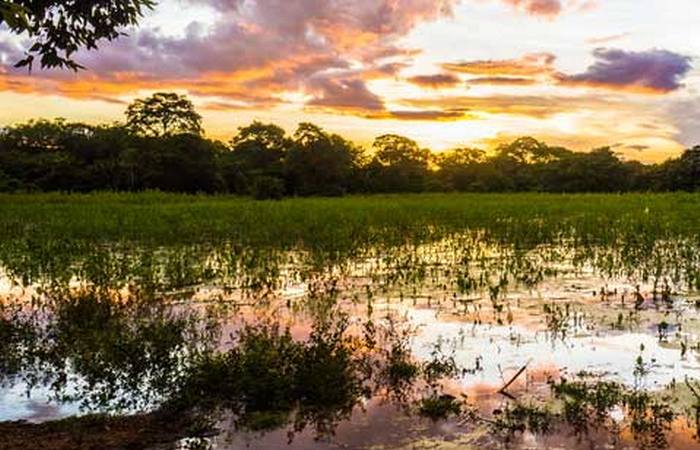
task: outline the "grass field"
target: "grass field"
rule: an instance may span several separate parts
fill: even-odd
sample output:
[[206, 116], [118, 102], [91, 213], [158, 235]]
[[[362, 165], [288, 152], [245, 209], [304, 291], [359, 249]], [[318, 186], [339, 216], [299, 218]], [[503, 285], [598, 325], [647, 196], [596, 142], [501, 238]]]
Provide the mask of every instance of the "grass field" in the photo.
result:
[[447, 231], [477, 228], [506, 233], [514, 238], [535, 239], [575, 228], [577, 233], [604, 240], [611, 236], [644, 230], [654, 233], [651, 238], [672, 234], [694, 236], [700, 231], [700, 194], [553, 195], [549, 194], [441, 194], [294, 199], [261, 202], [243, 198], [220, 196], [194, 196], [156, 193], [128, 194], [97, 193], [89, 195], [42, 194], [30, 195], [0, 195], [0, 237], [4, 239], [29, 238], [87, 239], [97, 241], [132, 240], [162, 243], [194, 243], [215, 240], [233, 240], [266, 245], [292, 245], [300, 242], [311, 245], [332, 246], [358, 238], [371, 239], [371, 233], [379, 233], [382, 238], [408, 239], [425, 235], [427, 226]]

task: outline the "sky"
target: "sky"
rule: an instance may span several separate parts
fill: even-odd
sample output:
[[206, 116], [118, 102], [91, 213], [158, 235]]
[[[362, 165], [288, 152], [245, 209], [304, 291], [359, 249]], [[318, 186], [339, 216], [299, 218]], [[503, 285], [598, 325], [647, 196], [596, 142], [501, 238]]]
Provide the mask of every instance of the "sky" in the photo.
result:
[[0, 126], [42, 117], [99, 123], [123, 120], [125, 107], [134, 99], [164, 90], [188, 94], [203, 117], [207, 136], [227, 140], [252, 120], [277, 123], [292, 132], [299, 122], [311, 121], [366, 146], [379, 134], [403, 134], [436, 151], [465, 146], [489, 148], [525, 135], [581, 151], [609, 145], [624, 158], [655, 163], [677, 155], [685, 148], [700, 143], [700, 69], [696, 69], [700, 46], [696, 31], [700, 16], [697, 0], [164, 0], [134, 29], [115, 42], [103, 43], [97, 51], [81, 51], [75, 58], [88, 69], [78, 72], [13, 69], [13, 63], [22, 58], [25, 39], [0, 30]]

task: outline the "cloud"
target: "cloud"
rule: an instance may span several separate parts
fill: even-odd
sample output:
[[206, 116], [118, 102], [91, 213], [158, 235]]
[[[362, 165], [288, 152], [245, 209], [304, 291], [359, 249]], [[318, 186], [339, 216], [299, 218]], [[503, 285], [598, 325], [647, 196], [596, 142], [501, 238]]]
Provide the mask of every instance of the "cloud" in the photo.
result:
[[503, 0], [508, 4], [520, 10], [533, 15], [551, 17], [559, 15], [562, 12], [563, 6], [560, 0]]
[[412, 107], [435, 110], [468, 113], [472, 115], [482, 115], [486, 114], [501, 115], [523, 116], [538, 119], [545, 119], [558, 114], [576, 112], [583, 110], [609, 107], [612, 103], [608, 98], [588, 96], [584, 98], [580, 97], [559, 96], [509, 95], [493, 95], [489, 96], [442, 96], [431, 98], [405, 99], [400, 102]]
[[[252, 101], [256, 104], [272, 104], [288, 92], [320, 92], [321, 97], [312, 100], [328, 106], [352, 103], [347, 96], [348, 90], [361, 92], [360, 80], [395, 76], [418, 51], [403, 46], [400, 40], [419, 24], [451, 15], [458, 0], [206, 0], [197, 2], [191, 0], [192, 5], [205, 3], [216, 11], [212, 23], [204, 24], [193, 20], [182, 35], [166, 35], [155, 29], [142, 29], [111, 43], [103, 42], [97, 52], [79, 51], [75, 58], [90, 70], [78, 74], [54, 71], [35, 71], [30, 79], [25, 72], [14, 70], [9, 62], [0, 62], [0, 89], [12, 89], [20, 83], [24, 89], [79, 98], [131, 95], [141, 90], [160, 89], [183, 89], [200, 96], [216, 96], [230, 103]], [[363, 95], [357, 102], [375, 109], [379, 103], [369, 101], [374, 96], [362, 91]], [[319, 87], [319, 80], [333, 72], [336, 84]], [[164, 0], [164, 7], [184, 8], [179, 0]], [[8, 53], [4, 45], [0, 53]]]
[[597, 61], [583, 73], [575, 75], [560, 75], [559, 80], [562, 84], [570, 86], [584, 86], [658, 94], [671, 92], [682, 87], [681, 81], [692, 68], [690, 57], [659, 49], [638, 52], [615, 49], [605, 49], [599, 48], [592, 52]]
[[473, 120], [477, 117], [469, 114], [464, 111], [454, 110], [456, 111], [426, 110], [393, 110], [377, 114], [373, 114], [367, 115], [367, 118], [376, 119], [392, 119], [412, 121], [446, 121], [469, 120]]
[[447, 87], [453, 87], [463, 82], [461, 80], [457, 75], [446, 73], [438, 73], [440, 74], [424, 75], [419, 75], [407, 79], [407, 81], [418, 86], [436, 89]]
[[620, 40], [630, 36], [633, 33], [627, 32], [621, 33], [610, 35], [597, 37], [593, 37], [586, 40], [586, 43], [596, 45], [606, 44], [611, 42]]
[[[667, 106], [666, 111], [670, 117], [676, 131], [675, 136], [682, 145], [689, 147], [700, 145], [700, 98], [695, 98], [676, 101]], [[652, 126], [657, 124], [648, 124]]]
[[555, 55], [548, 53], [531, 53], [517, 59], [464, 61], [452, 63], [444, 63], [442, 66], [445, 70], [472, 75], [493, 76], [528, 76], [545, 75], [553, 73], [553, 65], [556, 59]]
[[557, 71], [554, 65], [556, 57], [549, 53], [539, 53], [527, 54], [517, 59], [467, 61], [442, 64], [443, 69], [453, 72], [474, 75], [475, 78], [467, 80], [467, 84], [506, 85], [530, 85], [539, 82], [554, 83], [569, 87], [589, 87], [620, 91], [653, 94], [663, 94], [682, 88], [682, 80], [692, 67], [690, 58], [667, 50], [654, 49], [645, 51], [632, 51], [598, 48], [593, 51], [595, 62], [581, 74], [567, 74]]
[[539, 81], [533, 78], [517, 77], [509, 77], [496, 76], [492, 77], [485, 77], [473, 78], [467, 81], [468, 84], [477, 85], [493, 85], [516, 86], [524, 86], [536, 84]]
[[501, 0], [506, 4], [517, 10], [530, 15], [538, 17], [542, 17], [548, 19], [552, 19], [566, 11], [570, 11], [578, 13], [583, 13], [591, 11], [595, 9], [599, 6], [598, 0]]
[[364, 82], [359, 79], [335, 79], [327, 77], [318, 77], [311, 81], [309, 88], [316, 93], [315, 98], [306, 103], [307, 105], [342, 110], [373, 111], [381, 111], [385, 108], [382, 99], [368, 90]]

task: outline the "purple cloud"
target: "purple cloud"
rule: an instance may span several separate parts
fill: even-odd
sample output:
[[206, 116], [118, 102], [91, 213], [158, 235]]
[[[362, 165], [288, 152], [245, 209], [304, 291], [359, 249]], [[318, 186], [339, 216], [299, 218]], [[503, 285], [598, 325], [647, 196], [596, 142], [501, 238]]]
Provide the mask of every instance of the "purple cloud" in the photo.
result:
[[667, 93], [678, 89], [682, 86], [681, 82], [684, 77], [692, 68], [691, 61], [689, 57], [665, 50], [657, 49], [639, 52], [600, 48], [592, 52], [597, 61], [583, 73], [575, 75], [560, 75], [560, 81], [564, 84], [575, 86], [579, 85], [627, 90], [633, 90], [650, 93]]
[[309, 84], [309, 89], [315, 93], [315, 98], [306, 103], [311, 106], [317, 106], [345, 110], [374, 111], [380, 111], [384, 109], [384, 103], [379, 97], [371, 92], [366, 86], [363, 80], [357, 79], [335, 79], [327, 77], [318, 77], [311, 80]]
[[[352, 103], [347, 91], [363, 94], [356, 102], [376, 110], [377, 104], [363, 83], [367, 79], [394, 76], [415, 54], [415, 50], [403, 47], [401, 39], [419, 24], [452, 14], [453, 7], [459, 0], [204, 0], [218, 12], [216, 22], [206, 27], [193, 20], [183, 36], [166, 36], [155, 30], [142, 29], [111, 43], [103, 43], [97, 52], [80, 51], [75, 58], [89, 70], [77, 76], [68, 72], [36, 71], [26, 83], [40, 91], [86, 98], [102, 91], [113, 95], [133, 93], [141, 89], [186, 89], [199, 95], [225, 97], [229, 100], [244, 101], [252, 96], [271, 102], [284, 91], [309, 92], [320, 95], [314, 101], [327, 105]], [[0, 68], [16, 79], [27, 73], [14, 70], [7, 60]], [[8, 89], [13, 85], [7, 80], [0, 80], [0, 88]], [[330, 74], [338, 81], [319, 82]]]

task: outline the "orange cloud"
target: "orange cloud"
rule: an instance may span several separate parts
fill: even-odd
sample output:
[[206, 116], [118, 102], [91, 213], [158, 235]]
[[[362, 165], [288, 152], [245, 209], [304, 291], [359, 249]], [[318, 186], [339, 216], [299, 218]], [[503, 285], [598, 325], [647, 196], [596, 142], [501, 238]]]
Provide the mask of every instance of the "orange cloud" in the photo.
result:
[[560, 14], [563, 8], [562, 2], [559, 0], [503, 0], [508, 4], [518, 9], [533, 15], [552, 17]]
[[[224, 97], [227, 103], [245, 106], [275, 104], [288, 92], [312, 94], [312, 104], [329, 108], [358, 108], [376, 110], [381, 109], [381, 100], [364, 85], [365, 80], [395, 76], [418, 51], [401, 46], [401, 39], [419, 24], [451, 15], [453, 6], [460, 0], [333, 0], [314, 2], [303, 0], [248, 0], [244, 9], [238, 1], [205, 0], [218, 12], [217, 21], [206, 29], [193, 19], [184, 36], [166, 36], [155, 30], [144, 29], [110, 43], [102, 43], [99, 52], [78, 52], [74, 57], [90, 70], [77, 75], [53, 71], [37, 71], [30, 77], [24, 72], [13, 69], [10, 62], [0, 63], [0, 89], [18, 92], [42, 92], [76, 98], [102, 98], [117, 101], [116, 97], [144, 90], [178, 89], [202, 96]], [[23, 50], [9, 41], [5, 42], [0, 34], [0, 45], [5, 61], [18, 60]]]
[[449, 121], [472, 120], [478, 120], [476, 116], [468, 114], [464, 111], [455, 110], [453, 111], [447, 110], [443, 111], [439, 110], [397, 110], [395, 111], [384, 111], [380, 113], [367, 115], [366, 118], [375, 119], [391, 119], [411, 121]]
[[598, 45], [605, 44], [625, 38], [632, 34], [628, 32], [624, 32], [626, 33], [621, 33], [610, 35], [597, 37], [593, 37], [586, 40], [586, 44], [591, 44]]
[[550, 117], [558, 114], [596, 108], [609, 107], [611, 103], [607, 99], [588, 96], [584, 98], [578, 97], [548, 96], [495, 95], [482, 97], [472, 96], [444, 96], [432, 98], [408, 99], [401, 100], [404, 104], [419, 108], [469, 112], [475, 114], [516, 115], [541, 119]]
[[485, 77], [473, 78], [467, 81], [468, 84], [479, 85], [506, 85], [523, 86], [536, 84], [539, 81], [533, 78], [517, 77], [509, 77], [495, 76], [493, 77]]
[[533, 53], [526, 55], [519, 59], [501, 60], [490, 60], [468, 61], [453, 63], [446, 63], [441, 66], [449, 71], [473, 75], [500, 76], [517, 76], [521, 77], [525, 76], [548, 75], [554, 73], [553, 64], [557, 57], [549, 53]]

